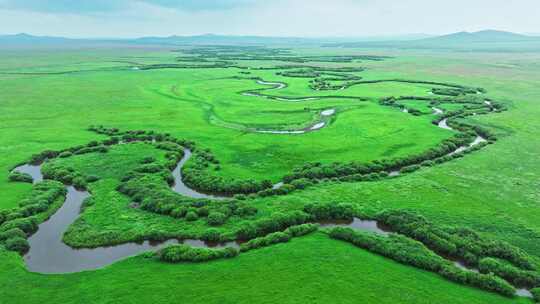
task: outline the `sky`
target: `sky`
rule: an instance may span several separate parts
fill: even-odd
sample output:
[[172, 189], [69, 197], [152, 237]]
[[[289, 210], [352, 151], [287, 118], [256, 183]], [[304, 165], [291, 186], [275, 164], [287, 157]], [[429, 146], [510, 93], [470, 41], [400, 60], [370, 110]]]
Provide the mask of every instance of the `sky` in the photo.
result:
[[504, 30], [522, 33], [540, 33], [540, 1], [534, 0], [332, 0], [132, 0], [0, 0], [0, 34], [30, 33], [36, 35], [46, 35], [85, 38], [127, 38], [147, 36], [192, 35], [207, 34], [313, 37], [358, 37], [391, 36], [411, 34], [443, 34], [460, 31], [474, 31], [488, 29]]

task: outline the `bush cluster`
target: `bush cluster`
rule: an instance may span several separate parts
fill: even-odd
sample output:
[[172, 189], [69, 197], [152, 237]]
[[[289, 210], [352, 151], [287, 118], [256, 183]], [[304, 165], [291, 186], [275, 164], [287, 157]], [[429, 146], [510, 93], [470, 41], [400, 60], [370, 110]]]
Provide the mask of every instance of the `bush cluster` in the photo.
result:
[[530, 288], [540, 286], [540, 274], [534, 271], [520, 269], [508, 263], [505, 263], [493, 258], [485, 258], [480, 261], [478, 267], [479, 271], [483, 273], [492, 273], [508, 281], [514, 285], [513, 286]]
[[237, 239], [242, 240], [248, 240], [275, 232], [284, 230], [289, 227], [306, 223], [310, 218], [309, 214], [299, 211], [295, 211], [288, 213], [273, 213], [270, 217], [257, 220], [242, 224], [236, 233]]
[[305, 164], [301, 167], [295, 168], [292, 173], [284, 177], [284, 183], [290, 183], [295, 180], [303, 178], [314, 180], [317, 179], [339, 178], [344, 181], [351, 180], [374, 180], [385, 177], [392, 171], [405, 168], [405, 172], [410, 172], [419, 168], [418, 165], [426, 161], [433, 160], [443, 157], [454, 151], [459, 147], [467, 144], [473, 140], [475, 136], [474, 134], [462, 133], [444, 141], [437, 147], [428, 150], [420, 154], [401, 158], [376, 161], [369, 163], [360, 163], [356, 162], [323, 164], [319, 162]]
[[473, 88], [432, 88], [432, 92], [436, 95], [457, 96], [468, 94], [476, 94], [477, 90]]
[[0, 244], [3, 244], [6, 249], [18, 252], [22, 254], [28, 250], [29, 246], [26, 238], [37, 231], [39, 222], [36, 216], [49, 210], [50, 206], [59, 199], [65, 196], [66, 192], [65, 188], [61, 183], [54, 181], [44, 181], [33, 186], [32, 190], [28, 197], [20, 201], [18, 207], [10, 210], [2, 210], [0, 213]]
[[65, 184], [71, 184], [78, 189], [86, 189], [88, 183], [87, 178], [79, 172], [72, 168], [64, 166], [54, 162], [48, 162], [43, 165], [41, 170], [44, 178], [47, 179], [59, 181]]
[[317, 224], [304, 224], [300, 225], [292, 226], [282, 232], [280, 231], [268, 234], [268, 235], [252, 239], [240, 245], [240, 252], [245, 252], [250, 250], [259, 248], [269, 246], [274, 244], [288, 242], [292, 238], [306, 235], [315, 231], [319, 228]]
[[183, 196], [170, 190], [169, 184], [171, 184], [172, 175], [169, 169], [153, 163], [145, 163], [123, 177], [121, 184], [116, 189], [131, 198], [135, 202], [140, 203], [140, 208], [146, 211], [171, 216], [177, 218], [183, 218], [189, 221], [195, 221], [201, 218], [207, 218], [208, 224], [217, 226], [224, 224], [230, 216], [248, 217], [257, 213], [257, 209], [245, 203], [232, 199], [218, 202], [202, 199], [195, 199]]
[[231, 178], [226, 178], [219, 176], [212, 175], [212, 170], [208, 170], [220, 164], [219, 163], [210, 151], [196, 151], [192, 157], [192, 161], [182, 168], [183, 180], [189, 186], [200, 191], [210, 193], [216, 193], [232, 195], [235, 194], [246, 194], [255, 193], [263, 190], [272, 188], [272, 182], [268, 180], [258, 181], [252, 179], [244, 180], [239, 180]]
[[0, 232], [15, 228], [19, 228], [28, 233], [33, 233], [37, 227], [34, 223], [33, 216], [48, 210], [51, 204], [61, 197], [65, 196], [66, 192], [65, 188], [61, 183], [53, 181], [44, 181], [33, 186], [32, 190], [28, 197], [20, 201], [18, 207], [10, 210], [3, 210], [0, 214]]
[[[395, 211], [386, 211], [377, 215], [377, 219], [389, 227], [392, 231], [397, 232], [412, 238], [421, 242], [436, 252], [458, 259], [465, 261], [468, 265], [478, 266], [481, 259], [489, 257], [497, 258], [506, 261], [523, 270], [535, 270], [534, 264], [530, 257], [520, 249], [505, 242], [484, 238], [469, 229], [463, 228], [456, 228], [450, 227], [443, 229], [434, 225], [421, 216], [411, 212], [393, 210]], [[486, 264], [485, 267], [487, 267], [492, 264]]]
[[394, 234], [384, 237], [373, 234], [365, 233], [348, 228], [340, 227], [335, 227], [330, 232], [330, 237], [352, 243], [356, 246], [387, 257], [404, 264], [411, 265], [419, 268], [437, 273], [448, 279], [459, 283], [473, 286], [487, 290], [496, 292], [509, 297], [515, 295], [515, 290], [509, 283], [502, 279], [490, 274], [488, 275], [460, 269], [453, 265], [448, 261], [437, 255], [428, 249], [421, 243], [404, 236]]
[[532, 295], [533, 295], [533, 298], [535, 302], [540, 303], [540, 287], [538, 288], [534, 288], [530, 290]]
[[8, 250], [17, 252], [21, 254], [27, 253], [30, 247], [30, 246], [27, 240], [23, 237], [18, 236], [16, 237], [10, 238], [6, 240], [4, 244], [6, 249]]
[[225, 258], [230, 258], [234, 257], [238, 255], [238, 250], [234, 248], [230, 247], [222, 249], [218, 249], [196, 248], [185, 245], [172, 245], [157, 251], [157, 257], [162, 261], [171, 263], [188, 262], [203, 262], [216, 259]]
[[20, 182], [31, 183], [33, 182], [33, 178], [29, 174], [16, 171], [11, 171], [8, 177], [8, 178], [10, 181], [15, 182]]
[[346, 220], [354, 218], [355, 212], [353, 206], [350, 204], [338, 203], [340, 204], [328, 203], [311, 203], [304, 206], [304, 211], [312, 216], [313, 221], [330, 220], [337, 219], [342, 220]]

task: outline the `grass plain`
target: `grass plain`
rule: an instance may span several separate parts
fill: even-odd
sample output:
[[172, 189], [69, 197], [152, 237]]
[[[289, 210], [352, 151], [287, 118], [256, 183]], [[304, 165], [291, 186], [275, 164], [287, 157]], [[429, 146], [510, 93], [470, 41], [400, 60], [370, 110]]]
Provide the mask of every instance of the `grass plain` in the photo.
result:
[[[412, 105], [427, 114], [417, 117], [378, 104], [378, 98], [390, 96], [428, 96], [433, 85], [388, 82], [356, 85], [341, 91], [314, 91], [309, 88], [309, 78], [294, 78], [277, 75], [275, 70], [255, 70], [257, 66], [273, 66], [277, 62], [249, 60], [238, 62], [249, 69], [216, 68], [133, 70], [133, 60], [138, 64], [174, 63], [178, 54], [168, 49], [100, 49], [57, 52], [42, 51], [4, 52], [0, 60], [0, 79], [3, 89], [0, 93], [1, 147], [4, 157], [0, 161], [0, 209], [11, 209], [31, 190], [30, 184], [8, 182], [9, 169], [42, 150], [66, 148], [104, 137], [87, 131], [88, 126], [98, 124], [128, 130], [154, 130], [195, 141], [202, 147], [211, 149], [222, 164], [218, 175], [277, 181], [292, 169], [307, 162], [366, 161], [411, 155], [433, 147], [453, 133], [430, 124], [434, 117], [424, 105]], [[497, 54], [369, 50], [369, 54], [393, 56], [387, 60], [346, 63], [309, 62], [316, 66], [366, 67], [365, 71], [352, 73], [366, 80], [405, 79], [445, 82], [485, 88], [489, 97], [505, 104], [509, 111], [467, 119], [498, 134], [500, 139], [496, 143], [463, 158], [397, 178], [373, 182], [345, 183], [329, 182], [284, 196], [250, 200], [260, 211], [260, 217], [273, 212], [299, 209], [311, 202], [349, 202], [372, 214], [385, 209], [415, 210], [437, 224], [469, 227], [484, 235], [506, 241], [521, 248], [540, 262], [540, 162], [540, 142], [537, 135], [540, 130], [539, 88], [540, 68], [537, 54]], [[10, 303], [35, 303], [48, 299], [55, 302], [78, 303], [143, 302], [235, 303], [250, 302], [321, 303], [325, 302], [356, 303], [360, 300], [369, 303], [481, 303], [530, 302], [526, 299], [510, 299], [450, 282], [436, 275], [395, 262], [318, 234], [244, 254], [236, 259], [197, 264], [168, 265], [139, 256], [127, 259], [101, 270], [62, 275], [42, 275], [27, 272], [21, 256], [0, 249], [0, 298]], [[81, 244], [107, 239], [111, 235], [126, 241], [153, 228], [168, 231], [202, 231], [204, 221], [188, 222], [128, 208], [130, 201], [115, 190], [121, 176], [143, 156], [160, 154], [140, 143], [115, 148], [103, 156], [91, 154], [60, 160], [88, 174], [98, 175], [103, 179], [90, 186], [97, 202], [82, 214], [65, 237], [66, 241]], [[257, 134], [228, 128], [228, 124], [262, 128], [302, 126], [314, 119], [313, 113], [330, 108], [339, 110], [334, 121], [321, 131], [298, 135]], [[263, 91], [276, 96], [296, 97], [332, 95], [336, 98], [299, 102], [283, 101], [240, 95], [242, 91], [268, 87], [248, 77], [287, 83], [286, 89]], [[293, 51], [301, 56], [346, 53], [366, 54], [367, 50], [298, 48]], [[342, 96], [362, 96], [365, 100], [341, 99]], [[221, 228], [228, 229], [238, 224], [233, 222]], [[441, 105], [449, 111], [452, 105]]]

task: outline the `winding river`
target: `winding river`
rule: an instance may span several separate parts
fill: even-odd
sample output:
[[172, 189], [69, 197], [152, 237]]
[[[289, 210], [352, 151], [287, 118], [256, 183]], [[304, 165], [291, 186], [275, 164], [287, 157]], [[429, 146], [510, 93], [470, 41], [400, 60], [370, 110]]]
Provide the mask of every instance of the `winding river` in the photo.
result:
[[[30, 245], [30, 249], [24, 258], [28, 271], [47, 274], [71, 273], [98, 269], [104, 267], [127, 257], [150, 251], [156, 251], [169, 245], [182, 243], [193, 247], [220, 248], [230, 247], [239, 248], [241, 243], [233, 241], [222, 243], [215, 243], [192, 239], [179, 240], [173, 239], [162, 242], [154, 242], [146, 241], [139, 243], [132, 242], [118, 245], [83, 249], [75, 249], [65, 244], [62, 240], [63, 234], [74, 221], [79, 217], [82, 204], [86, 198], [91, 197], [89, 192], [77, 189], [72, 186], [67, 186], [67, 193], [64, 203], [48, 220], [39, 225], [38, 231], [28, 239]], [[375, 220], [365, 220], [357, 218], [350, 220], [340, 220], [318, 221], [322, 228], [343, 227], [366, 231], [385, 236], [389, 234], [391, 230]], [[172, 187], [173, 191], [189, 197], [198, 198], [225, 199], [225, 197], [216, 196], [200, 193], [186, 186], [182, 180], [181, 168], [188, 161], [192, 154], [190, 150], [186, 149], [183, 157], [173, 172], [175, 183]], [[44, 180], [41, 171], [41, 165], [22, 165], [13, 170], [31, 174], [34, 183]], [[516, 295], [522, 297], [533, 297], [529, 290], [521, 288], [516, 290]], [[477, 269], [470, 268], [460, 261], [453, 261], [457, 267], [471, 271], [477, 272]], [[273, 188], [278, 188], [284, 183], [277, 183]]]
[[[173, 239], [162, 242], [154, 242], [146, 241], [138, 243], [134, 242], [111, 246], [88, 249], [75, 249], [65, 244], [62, 240], [64, 234], [68, 227], [79, 217], [83, 201], [90, 196], [89, 192], [77, 189], [72, 186], [67, 186], [67, 193], [64, 203], [48, 220], [39, 225], [38, 231], [29, 238], [30, 250], [23, 258], [29, 271], [48, 274], [59, 273], [68, 273], [98, 269], [130, 256], [149, 251], [155, 251], [171, 244], [185, 243], [191, 246], [208, 248], [239, 247], [238, 242], [212, 243], [193, 239], [181, 240]], [[183, 157], [172, 172], [174, 179], [174, 184], [170, 189], [186, 197], [212, 199], [226, 199], [227, 197], [201, 193], [190, 188], [182, 181], [182, 168], [192, 155], [190, 149], [185, 149]], [[328, 221], [320, 222], [322, 227], [329, 227], [344, 226], [386, 235], [390, 232], [375, 221], [365, 220], [355, 218], [351, 221]], [[43, 175], [41, 171], [41, 165], [32, 165], [26, 164], [13, 169], [16, 171], [29, 174], [33, 178], [33, 183], [37, 183], [43, 180]], [[480, 143], [486, 140], [480, 137], [467, 147], [460, 147], [451, 154], [457, 153]], [[320, 113], [321, 117], [329, 117], [335, 114], [335, 109], [327, 109]], [[447, 119], [442, 119], [438, 127], [452, 130], [447, 124]], [[319, 122], [309, 128], [316, 129], [323, 128], [326, 122]], [[281, 182], [274, 185], [275, 190], [284, 184]], [[526, 295], [527, 290], [520, 290], [519, 294]], [[399, 171], [390, 173], [397, 176]], [[275, 84], [277, 89], [278, 83], [263, 83], [267, 84]], [[457, 262], [457, 267], [465, 267]], [[283, 87], [282, 83], [279, 88]]]
[[[451, 156], [465, 151], [477, 145], [487, 141], [483, 136], [477, 135], [477, 137], [468, 145], [459, 147], [447, 154], [447, 156]], [[448, 125], [448, 118], [443, 118], [445, 119], [440, 120], [438, 124], [437, 123], [438, 127], [447, 130], [451, 130], [451, 131], [455, 130]], [[394, 170], [390, 172], [389, 171], [389, 176], [394, 177], [400, 175], [400, 170]], [[434, 113], [436, 115], [440, 115], [444, 114], [444, 111], [440, 109], [433, 107]]]
[[[149, 251], [155, 251], [171, 244], [183, 243], [194, 247], [217, 248], [231, 247], [239, 248], [240, 244], [234, 241], [223, 243], [214, 243], [193, 239], [179, 240], [173, 239], [162, 242], [154, 242], [146, 241], [138, 243], [133, 242], [117, 245], [93, 248], [77, 249], [66, 245], [62, 240], [64, 233], [73, 222], [79, 217], [82, 205], [85, 199], [91, 196], [87, 191], [79, 190], [72, 186], [67, 186], [67, 193], [64, 203], [48, 220], [40, 224], [38, 231], [29, 238], [30, 250], [24, 255], [24, 260], [29, 271], [47, 274], [69, 273], [99, 269], [130, 256]], [[191, 189], [182, 182], [181, 168], [189, 159], [192, 155], [191, 151], [186, 149], [183, 157], [173, 172], [175, 182], [172, 187], [173, 191], [189, 197], [198, 198], [225, 199], [226, 197], [204, 194]], [[388, 234], [376, 221], [362, 220], [356, 218], [352, 221], [326, 221], [320, 223], [322, 227], [346, 226], [356, 229], [360, 229], [377, 233]], [[30, 174], [36, 183], [43, 180], [41, 169], [42, 165], [22, 165], [13, 170]], [[278, 188], [284, 183], [277, 183], [273, 188]]]
[[[98, 269], [130, 256], [149, 251], [155, 251], [171, 244], [179, 244], [179, 240], [173, 239], [162, 242], [154, 242], [146, 241], [139, 243], [132, 242], [118, 245], [86, 249], [75, 249], [65, 244], [62, 240], [63, 235], [70, 225], [79, 217], [82, 204], [85, 199], [91, 196], [89, 192], [76, 189], [72, 186], [67, 186], [67, 193], [64, 203], [48, 220], [39, 225], [38, 231], [29, 238], [30, 250], [25, 254], [24, 259], [29, 271], [48, 274], [59, 273], [68, 273]], [[196, 198], [224, 199], [227, 197], [222, 197], [200, 193], [186, 186], [182, 180], [181, 167], [188, 161], [192, 154], [187, 148], [182, 159], [173, 171], [174, 183], [172, 190], [185, 196]], [[191, 246], [212, 248], [233, 247], [240, 247], [236, 242], [218, 243], [205, 242], [200, 240], [186, 239], [181, 242]], [[29, 174], [35, 183], [42, 181], [43, 177], [41, 170], [42, 165], [22, 165], [13, 170]]]

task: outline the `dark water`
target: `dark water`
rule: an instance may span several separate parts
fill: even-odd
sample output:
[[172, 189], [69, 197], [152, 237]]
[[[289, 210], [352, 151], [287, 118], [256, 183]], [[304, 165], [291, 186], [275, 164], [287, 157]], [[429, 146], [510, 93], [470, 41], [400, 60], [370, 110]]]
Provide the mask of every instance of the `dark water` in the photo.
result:
[[75, 249], [70, 247], [62, 242], [62, 236], [67, 229], [79, 215], [81, 205], [85, 198], [89, 197], [89, 193], [85, 191], [79, 191], [69, 185], [66, 200], [60, 209], [47, 221], [41, 224], [37, 232], [28, 239], [30, 246], [30, 250], [24, 257], [28, 270], [33, 272], [46, 273], [67, 273], [100, 268], [113, 263], [126, 257], [138, 254], [150, 250], [154, 251], [169, 244], [178, 243], [175, 239], [162, 243], [151, 243], [147, 241], [139, 244], [135, 243], [128, 243], [120, 245], [108, 247], [102, 247], [91, 249]]
[[386, 227], [377, 221], [373, 220], [364, 220], [354, 217], [352, 221], [348, 220], [330, 220], [322, 221], [318, 222], [322, 228], [343, 227], [348, 227], [354, 229], [367, 231], [372, 232], [383, 235], [387, 235], [392, 232]]
[[[63, 204], [51, 218], [39, 225], [38, 231], [28, 239], [30, 246], [30, 251], [23, 257], [29, 271], [49, 274], [58, 273], [70, 273], [98, 269], [130, 256], [149, 251], [156, 251], [171, 244], [178, 244], [179, 240], [173, 239], [163, 242], [153, 242], [145, 241], [141, 243], [127, 243], [119, 245], [86, 249], [75, 249], [62, 242], [63, 235], [68, 228], [79, 216], [83, 201], [91, 195], [87, 192], [78, 190], [68, 185], [66, 198]], [[221, 199], [223, 198], [199, 193], [186, 187], [181, 179], [181, 168], [191, 155], [191, 151], [186, 150], [185, 156], [174, 171], [176, 183], [172, 190], [184, 195], [197, 198], [204, 198]], [[182, 241], [183, 243], [194, 247], [218, 248], [231, 247], [239, 248], [239, 243], [234, 242], [220, 243], [214, 243], [191, 239]], [[40, 171], [41, 166], [23, 165], [14, 170], [30, 174], [33, 178], [35, 183], [44, 180]]]

